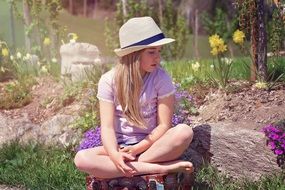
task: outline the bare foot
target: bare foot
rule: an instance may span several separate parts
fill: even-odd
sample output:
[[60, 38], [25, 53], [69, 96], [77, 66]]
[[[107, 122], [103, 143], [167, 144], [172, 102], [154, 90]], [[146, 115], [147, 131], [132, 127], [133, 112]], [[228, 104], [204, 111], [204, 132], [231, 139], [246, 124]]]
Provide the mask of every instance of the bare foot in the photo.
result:
[[171, 173], [182, 172], [191, 174], [194, 170], [194, 168], [192, 163], [188, 161], [177, 160], [177, 161], [168, 162], [163, 164], [165, 166], [166, 172]]

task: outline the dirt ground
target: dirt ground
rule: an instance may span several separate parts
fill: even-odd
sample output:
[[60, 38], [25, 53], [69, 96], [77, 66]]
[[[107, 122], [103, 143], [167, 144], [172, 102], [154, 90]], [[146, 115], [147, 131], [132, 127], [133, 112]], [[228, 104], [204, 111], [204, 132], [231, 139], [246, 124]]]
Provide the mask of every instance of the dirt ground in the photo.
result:
[[278, 121], [278, 120], [285, 119], [285, 88], [284, 84], [279, 85], [271, 90], [258, 89], [251, 84], [247, 82], [239, 82], [239, 84], [233, 84], [233, 88], [229, 94], [220, 90], [208, 90], [201, 101], [198, 96], [194, 97], [199, 105], [198, 111], [200, 115], [193, 117], [194, 123], [221, 122], [236, 122], [237, 126], [251, 129], [258, 130], [267, 124]]
[[[197, 89], [192, 92], [199, 114], [197, 116], [193, 116], [193, 123], [221, 122], [224, 121], [236, 122], [241, 127], [254, 129], [258, 129], [269, 123], [277, 121], [285, 118], [285, 86], [284, 84], [270, 91], [257, 89], [247, 82], [240, 83], [234, 86], [231, 93], [227, 93], [223, 91], [215, 89]], [[58, 112], [62, 112], [64, 106], [74, 103], [75, 99], [66, 99], [64, 103], [60, 99], [64, 93], [64, 88], [62, 83], [56, 81], [49, 77], [46, 77], [37, 79], [37, 84], [32, 89], [32, 93], [33, 99], [31, 103], [24, 107], [18, 109], [8, 110], [0, 110], [4, 114], [12, 118], [21, 117], [26, 114], [30, 120], [36, 123], [41, 123]]]
[[41, 123], [47, 119], [48, 118], [56, 114], [62, 107], [59, 103], [60, 99], [59, 99], [63, 94], [64, 91], [63, 84], [56, 81], [53, 78], [49, 77], [45, 77], [41, 78], [38, 78], [36, 83], [32, 88], [32, 102], [31, 102], [27, 105], [23, 107], [9, 110], [0, 110], [0, 112], [1, 112], [12, 119], [18, 118], [20, 117], [27, 116], [32, 122], [37, 123]]

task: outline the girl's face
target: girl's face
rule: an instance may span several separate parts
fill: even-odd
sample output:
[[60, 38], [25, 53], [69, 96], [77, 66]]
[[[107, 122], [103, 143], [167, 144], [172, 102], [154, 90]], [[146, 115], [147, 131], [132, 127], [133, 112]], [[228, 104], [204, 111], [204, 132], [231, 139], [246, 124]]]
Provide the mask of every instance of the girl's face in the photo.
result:
[[142, 51], [140, 61], [140, 66], [142, 77], [148, 72], [152, 72], [153, 71], [159, 66], [161, 59], [160, 53], [161, 51], [161, 46], [155, 46], [157, 47], [153, 47], [145, 49]]

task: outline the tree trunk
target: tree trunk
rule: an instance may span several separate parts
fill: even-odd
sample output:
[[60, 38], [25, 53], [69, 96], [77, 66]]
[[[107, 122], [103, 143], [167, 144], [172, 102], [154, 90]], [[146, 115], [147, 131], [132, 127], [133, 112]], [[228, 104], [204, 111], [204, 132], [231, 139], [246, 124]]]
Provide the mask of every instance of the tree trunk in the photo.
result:
[[127, 12], [127, 1], [125, 0], [121, 0], [122, 2], [123, 13], [124, 19], [125, 21], [125, 17], [126, 18], [128, 13]]
[[265, 9], [264, 0], [257, 0], [257, 15], [258, 31], [258, 35], [257, 52], [257, 60], [258, 72], [261, 80], [266, 81], [267, 79], [267, 41], [265, 21], [265, 13], [264, 15]]
[[93, 8], [92, 15], [93, 13], [93, 18], [96, 18], [97, 6], [98, 8], [97, 4], [97, 0], [94, 0]]
[[15, 46], [16, 48], [15, 30], [14, 21], [14, 16], [13, 12], [12, 3], [9, 3], [10, 15], [10, 22], [11, 36], [13, 51], [14, 49]]
[[[257, 16], [255, 15], [256, 16], [252, 16], [251, 20], [248, 22], [251, 22], [250, 34], [251, 38], [251, 62], [252, 60], [251, 67], [251, 73], [250, 80], [252, 81], [256, 81], [257, 77], [257, 54], [258, 36], [258, 25]], [[257, 12], [257, 8], [256, 1], [252, 1], [253, 3], [250, 8], [251, 14], [255, 14]]]
[[[24, 24], [25, 28], [29, 27], [30, 26], [32, 21], [31, 18], [30, 12], [30, 8], [28, 4], [27, 0], [24, 0], [23, 3], [23, 8]], [[31, 50], [31, 40], [30, 36], [25, 34], [25, 45], [28, 52], [32, 51]]]
[[69, 0], [69, 10], [70, 14], [73, 14], [73, 0]]
[[87, 17], [87, 0], [84, 0], [83, 11], [84, 18], [85, 17]]
[[195, 21], [194, 36], [193, 34], [194, 49], [195, 55], [193, 56], [197, 59], [199, 59], [200, 55], [199, 54], [198, 44], [199, 28], [199, 12], [197, 8], [195, 11], [195, 18], [194, 16]]
[[160, 25], [163, 26], [163, 4], [162, 0], [160, 0], [158, 1], [159, 9], [159, 17]]

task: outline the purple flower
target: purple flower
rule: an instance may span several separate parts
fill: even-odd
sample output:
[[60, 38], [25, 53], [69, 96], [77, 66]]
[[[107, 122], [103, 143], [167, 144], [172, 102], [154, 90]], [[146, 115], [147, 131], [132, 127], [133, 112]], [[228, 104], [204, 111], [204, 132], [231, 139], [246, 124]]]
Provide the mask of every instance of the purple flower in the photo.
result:
[[101, 132], [100, 127], [96, 127], [96, 128], [89, 129], [89, 130], [85, 132], [83, 138], [81, 142], [77, 148], [76, 150], [79, 151], [85, 149], [96, 147], [102, 145], [101, 138]]
[[272, 151], [273, 151], [276, 156], [277, 154], [277, 163], [281, 168], [285, 168], [285, 120], [278, 121], [280, 122], [270, 124], [264, 127], [262, 130], [265, 134], [265, 135], [268, 139], [267, 138], [267, 143]]
[[278, 149], [273, 152], [277, 155], [281, 155], [285, 152], [282, 150]]
[[274, 134], [269, 134], [269, 138], [275, 140], [279, 139], [281, 137], [279, 135], [272, 133]]
[[274, 150], [276, 147], [275, 143], [271, 141], [267, 144], [270, 146], [271, 150]]

